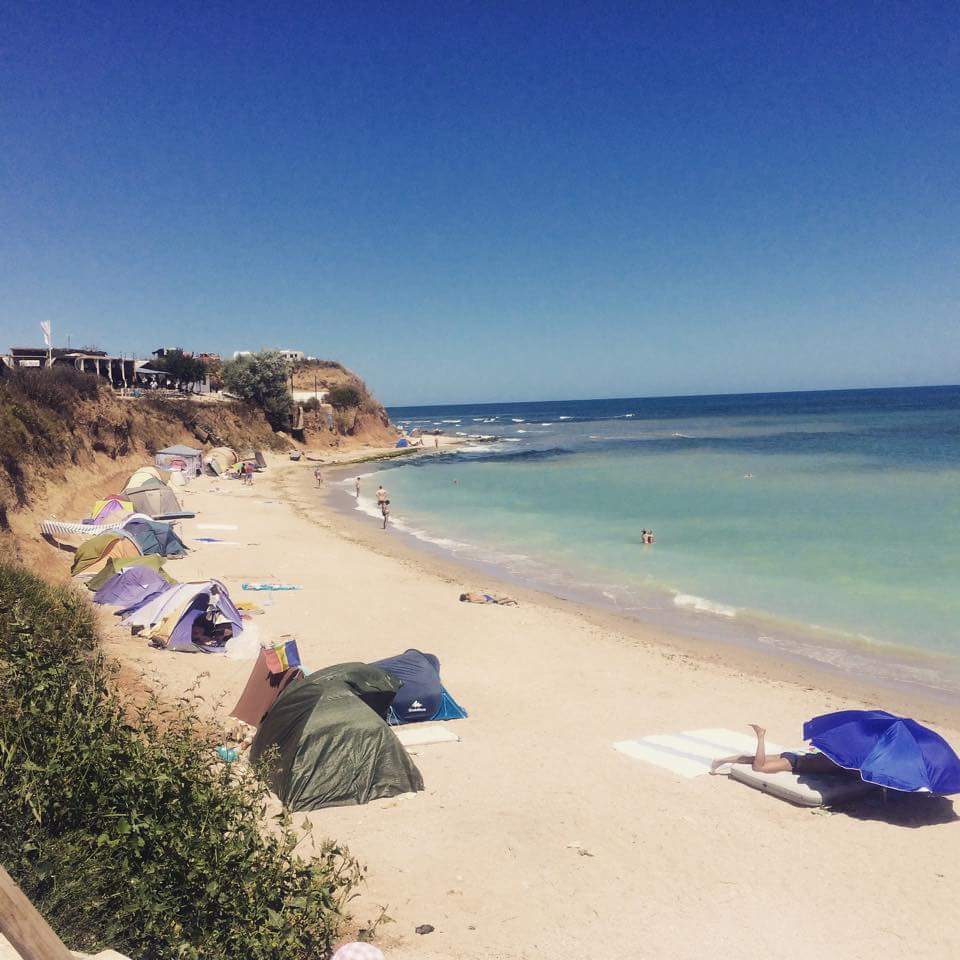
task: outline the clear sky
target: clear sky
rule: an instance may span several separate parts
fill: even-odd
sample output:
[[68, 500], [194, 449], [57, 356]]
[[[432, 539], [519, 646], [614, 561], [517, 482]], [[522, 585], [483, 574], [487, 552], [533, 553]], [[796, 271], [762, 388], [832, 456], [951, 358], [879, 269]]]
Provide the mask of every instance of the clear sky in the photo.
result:
[[0, 11], [0, 347], [41, 343], [39, 321], [52, 320], [56, 340], [142, 354], [161, 344], [216, 351], [292, 346], [351, 365], [387, 403], [569, 398], [940, 383], [960, 381], [960, 7], [954, 2], [680, 3], [385, 2], [379, 3], [11, 2]]

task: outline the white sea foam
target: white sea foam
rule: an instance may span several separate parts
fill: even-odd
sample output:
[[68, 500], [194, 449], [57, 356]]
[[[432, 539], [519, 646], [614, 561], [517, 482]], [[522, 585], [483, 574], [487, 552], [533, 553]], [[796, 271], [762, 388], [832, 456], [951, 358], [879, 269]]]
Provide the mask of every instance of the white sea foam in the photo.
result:
[[707, 613], [728, 618], [737, 617], [737, 608], [712, 601], [698, 596], [687, 594], [676, 594], [673, 599], [674, 604], [678, 607], [702, 613]]
[[544, 426], [548, 426], [553, 425], [552, 422], [543, 422], [539, 425]]
[[513, 423], [521, 423], [525, 422], [525, 418], [511, 418]]
[[528, 432], [527, 430], [523, 429], [517, 429], [516, 433], [524, 434]]
[[572, 416], [561, 416], [557, 418], [560, 420], [567, 420], [572, 419]]

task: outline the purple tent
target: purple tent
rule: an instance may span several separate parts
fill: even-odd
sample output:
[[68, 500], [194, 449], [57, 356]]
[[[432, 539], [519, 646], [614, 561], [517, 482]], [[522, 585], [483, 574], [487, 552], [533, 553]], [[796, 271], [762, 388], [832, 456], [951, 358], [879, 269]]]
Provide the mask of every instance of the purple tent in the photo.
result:
[[170, 582], [150, 566], [133, 565], [126, 568], [106, 581], [95, 593], [93, 599], [95, 603], [114, 605], [126, 609], [140, 605], [149, 599], [163, 592], [171, 587]]

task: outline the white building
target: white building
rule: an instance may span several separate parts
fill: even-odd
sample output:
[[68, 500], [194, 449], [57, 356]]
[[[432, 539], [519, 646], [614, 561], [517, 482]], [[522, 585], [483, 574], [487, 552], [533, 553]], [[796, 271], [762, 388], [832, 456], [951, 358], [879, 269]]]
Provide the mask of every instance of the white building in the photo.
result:
[[300, 350], [285, 349], [281, 349], [277, 351], [285, 361], [293, 363], [303, 361], [305, 357], [304, 351]]

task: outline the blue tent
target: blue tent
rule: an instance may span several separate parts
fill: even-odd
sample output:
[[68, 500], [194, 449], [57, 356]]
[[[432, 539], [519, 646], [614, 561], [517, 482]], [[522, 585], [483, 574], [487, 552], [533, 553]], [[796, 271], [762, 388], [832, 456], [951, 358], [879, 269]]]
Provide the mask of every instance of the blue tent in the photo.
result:
[[395, 445], [396, 448], [405, 448], [410, 446], [409, 442], [406, 438], [402, 438], [398, 439]]
[[403, 682], [390, 707], [387, 716], [388, 722], [394, 725], [422, 721], [458, 719], [468, 717], [467, 713], [450, 695], [441, 683], [438, 657], [409, 648], [401, 655], [375, 662], [370, 665], [380, 668]]
[[129, 608], [140, 604], [169, 588], [171, 584], [168, 579], [149, 566], [131, 565], [109, 578], [95, 593], [93, 599], [95, 603], [113, 605], [123, 608]]
[[184, 555], [187, 551], [186, 547], [174, 531], [171, 524], [144, 517], [136, 517], [127, 521], [124, 525], [123, 530], [135, 539], [143, 555], [149, 555], [156, 554], [167, 557]]

